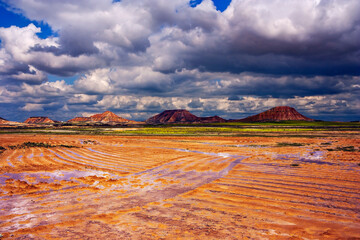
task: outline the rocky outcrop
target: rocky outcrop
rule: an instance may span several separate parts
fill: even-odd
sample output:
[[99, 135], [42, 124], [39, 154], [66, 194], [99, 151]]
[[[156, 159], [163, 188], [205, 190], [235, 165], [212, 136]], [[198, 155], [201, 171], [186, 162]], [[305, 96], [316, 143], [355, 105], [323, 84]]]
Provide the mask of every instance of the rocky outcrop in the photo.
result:
[[91, 120], [90, 117], [76, 117], [74, 118], [67, 121], [68, 122], [86, 122]]
[[24, 121], [24, 123], [31, 124], [51, 124], [56, 122], [47, 117], [31, 117], [29, 118], [28, 119]]
[[280, 121], [313, 121], [313, 119], [311, 119], [301, 114], [295, 109], [291, 107], [287, 106], [278, 106], [266, 111], [259, 114], [255, 115], [242, 119], [236, 120], [232, 120], [232, 122], [261, 122]]
[[25, 125], [27, 124], [11, 121], [9, 121], [5, 119], [0, 117], [0, 125], [1, 127], [5, 127], [20, 126]]
[[148, 124], [159, 124], [180, 123], [210, 123], [221, 122], [225, 122], [225, 120], [217, 116], [211, 117], [198, 117], [195, 115], [186, 110], [182, 109], [178, 109], [176, 110], [167, 110], [150, 118], [145, 122]]
[[130, 122], [132, 121], [118, 116], [116, 114], [109, 111], [107, 111], [105, 112], [100, 114], [96, 114], [90, 117], [91, 121], [96, 122], [108, 123], [109, 122], [117, 122], [121, 123]]
[[200, 118], [190, 113], [189, 111], [181, 109], [177, 109], [179, 110], [167, 110], [150, 118], [145, 122], [148, 124], [155, 124], [174, 123], [191, 123], [196, 121]]
[[203, 123], [221, 123], [226, 122], [226, 120], [218, 116], [214, 116], [210, 117], [200, 117], [200, 122]]
[[0, 124], [7, 124], [11, 122], [5, 119], [0, 117]]
[[114, 113], [109, 111], [106, 111], [106, 112], [98, 114], [93, 115], [89, 117], [76, 117], [67, 121], [68, 122], [77, 122], [82, 123], [80, 122], [91, 123], [110, 123], [114, 124], [121, 123], [134, 124], [138, 123], [138, 122], [120, 117]]

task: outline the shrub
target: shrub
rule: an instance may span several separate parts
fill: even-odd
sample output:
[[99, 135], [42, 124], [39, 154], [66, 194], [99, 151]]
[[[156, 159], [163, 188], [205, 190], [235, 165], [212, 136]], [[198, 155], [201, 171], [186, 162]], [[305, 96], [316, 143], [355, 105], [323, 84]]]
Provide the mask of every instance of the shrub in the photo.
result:
[[14, 149], [21, 149], [34, 147], [45, 148], [61, 147], [72, 148], [77, 148], [77, 146], [67, 145], [62, 145], [64, 144], [58, 145], [52, 145], [47, 143], [37, 142], [24, 142], [24, 143], [16, 145], [12, 145], [8, 146], [9, 148], [13, 150]]
[[280, 143], [276, 143], [278, 144], [275, 146], [280, 147], [295, 146], [303, 146], [306, 144], [298, 143], [291, 143], [284, 142]]
[[351, 152], [360, 151], [360, 149], [356, 150], [354, 146], [346, 146], [344, 147], [337, 147], [334, 149], [327, 149], [327, 151], [342, 151]]

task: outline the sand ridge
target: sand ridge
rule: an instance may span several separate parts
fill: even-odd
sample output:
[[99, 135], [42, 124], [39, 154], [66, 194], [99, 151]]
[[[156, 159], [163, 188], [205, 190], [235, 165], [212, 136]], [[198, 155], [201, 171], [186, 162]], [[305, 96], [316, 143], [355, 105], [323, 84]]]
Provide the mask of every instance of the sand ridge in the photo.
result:
[[[2, 146], [20, 144], [26, 141], [42, 142], [54, 145], [71, 145], [77, 148], [56, 147], [50, 148], [37, 147], [7, 150], [0, 157], [0, 232], [5, 238], [21, 239], [25, 238], [42, 239], [60, 238], [65, 239], [104, 239], [201, 239], [205, 237], [213, 239], [339, 239], [360, 238], [360, 217], [359, 152], [327, 151], [342, 146], [360, 146], [360, 141], [356, 138], [331, 137], [322, 139], [305, 138], [227, 137], [132, 137], [45, 135], [1, 135]], [[278, 147], [279, 142], [288, 143], [289, 146]], [[300, 146], [290, 146], [294, 142], [303, 144]]]

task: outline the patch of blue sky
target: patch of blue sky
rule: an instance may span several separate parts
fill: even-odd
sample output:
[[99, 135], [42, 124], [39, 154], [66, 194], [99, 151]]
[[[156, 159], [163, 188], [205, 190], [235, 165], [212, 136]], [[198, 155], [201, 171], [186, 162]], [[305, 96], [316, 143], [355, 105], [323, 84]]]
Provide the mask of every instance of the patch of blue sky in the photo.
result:
[[66, 84], [70, 85], [74, 84], [75, 80], [76, 80], [80, 77], [79, 75], [75, 75], [70, 77], [63, 77], [50, 74], [48, 76], [48, 81], [51, 82], [55, 82], [59, 80], [63, 80], [67, 83]]
[[222, 81], [221, 79], [214, 79], [210, 81], [212, 84], [217, 84], [221, 86], [222, 86], [221, 80]]
[[49, 25], [47, 23], [43, 22], [32, 21], [28, 19], [24, 16], [22, 14], [13, 12], [8, 10], [8, 8], [5, 4], [1, 3], [0, 4], [0, 27], [4, 27], [7, 28], [13, 26], [21, 27], [25, 27], [32, 23], [37, 27], [41, 27], [41, 32], [37, 33], [37, 36], [42, 39], [44, 39], [50, 36], [57, 36], [57, 33], [53, 31]]
[[[215, 5], [217, 10], [222, 12], [225, 11], [231, 2], [231, 0], [213, 0], [214, 4]], [[191, 7], [195, 7], [203, 1], [201, 0], [190, 0], [190, 5]]]
[[195, 7], [203, 1], [201, 0], [190, 0], [190, 5], [191, 7]]

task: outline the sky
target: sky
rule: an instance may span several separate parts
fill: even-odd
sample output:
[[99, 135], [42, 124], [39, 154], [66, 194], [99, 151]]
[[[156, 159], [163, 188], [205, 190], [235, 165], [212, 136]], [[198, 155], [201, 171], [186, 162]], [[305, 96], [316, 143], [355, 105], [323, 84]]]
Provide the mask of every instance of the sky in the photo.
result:
[[76, 0], [0, 0], [0, 117], [14, 121], [22, 121], [31, 116], [47, 116], [52, 119], [64, 121], [77, 116], [86, 116], [110, 110], [122, 117], [134, 120], [144, 120], [167, 109], [186, 109], [199, 116], [210, 116], [217, 115], [227, 119], [238, 119], [262, 112], [273, 107], [286, 105], [296, 108], [300, 113], [315, 119], [338, 121], [360, 121], [360, 0], [170, 0]]

